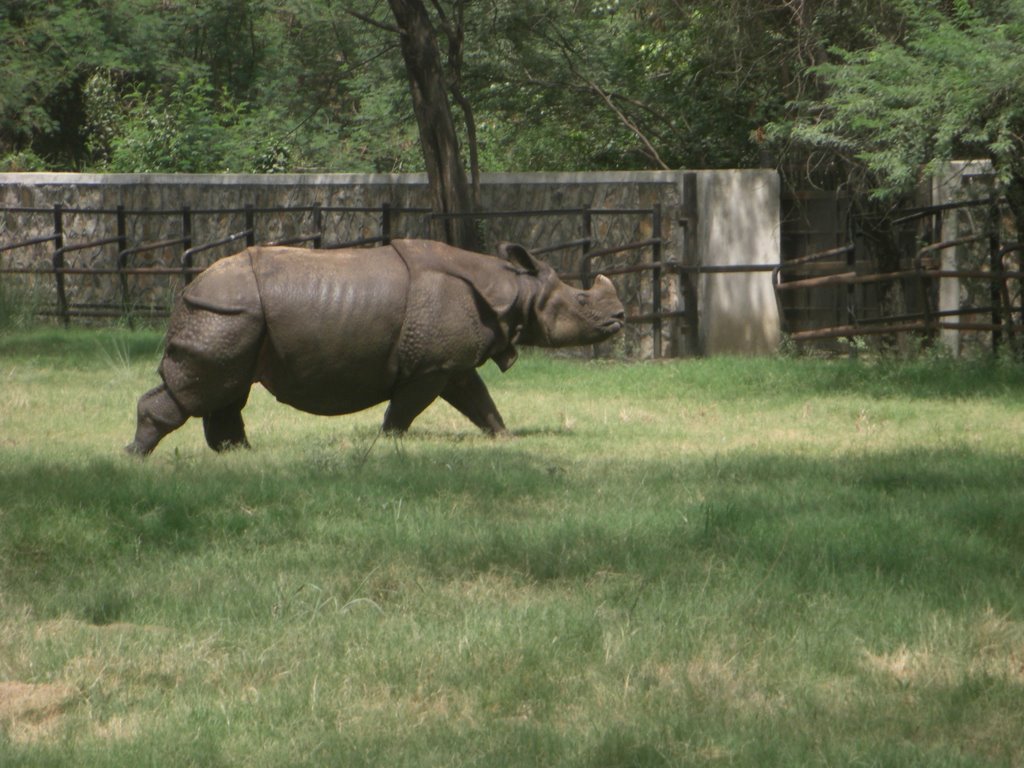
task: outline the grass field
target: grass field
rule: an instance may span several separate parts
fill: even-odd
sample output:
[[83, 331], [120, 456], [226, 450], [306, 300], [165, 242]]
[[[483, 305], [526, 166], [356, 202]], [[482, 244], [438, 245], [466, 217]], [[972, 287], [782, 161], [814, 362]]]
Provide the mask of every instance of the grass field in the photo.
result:
[[802, 359], [720, 359], [639, 364], [585, 363], [527, 355], [505, 376], [489, 365], [483, 372], [515, 438], [488, 440], [445, 404], [432, 405], [402, 442], [376, 436], [382, 409], [333, 419], [301, 415], [256, 389], [245, 413], [254, 450], [218, 455], [208, 450], [194, 420], [166, 439], [145, 463], [119, 453], [134, 431], [134, 399], [154, 384], [160, 337], [152, 332], [38, 330], [0, 335], [0, 766], [19, 766], [1023, 766], [1024, 738], [1024, 368], [1000, 362], [861, 362]]

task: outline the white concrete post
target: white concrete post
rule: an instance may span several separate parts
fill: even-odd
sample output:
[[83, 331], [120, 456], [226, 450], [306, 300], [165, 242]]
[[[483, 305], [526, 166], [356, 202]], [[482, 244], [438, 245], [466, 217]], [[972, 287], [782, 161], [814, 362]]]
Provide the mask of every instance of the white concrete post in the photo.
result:
[[[698, 205], [700, 212], [698, 244], [702, 266], [757, 265], [773, 266], [779, 263], [781, 251], [780, 218], [780, 179], [775, 171], [758, 170], [698, 171]], [[769, 354], [776, 351], [781, 339], [780, 320], [770, 270], [761, 272], [702, 274], [700, 287], [701, 309], [700, 327], [703, 353], [707, 355], [724, 354]]]

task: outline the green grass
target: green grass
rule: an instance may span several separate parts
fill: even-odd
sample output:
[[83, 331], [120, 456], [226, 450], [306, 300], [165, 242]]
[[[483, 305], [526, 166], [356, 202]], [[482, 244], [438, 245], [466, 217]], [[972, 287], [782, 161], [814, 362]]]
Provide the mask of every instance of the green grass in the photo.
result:
[[168, 437], [145, 463], [119, 454], [133, 432], [135, 398], [154, 384], [160, 337], [154, 333], [34, 331], [0, 334], [0, 766], [90, 765], [317, 766], [553, 766], [772, 765], [1017, 766], [1024, 760], [1024, 368], [1000, 362], [865, 363], [799, 359], [720, 359], [652, 364], [582, 363], [526, 354], [508, 374], [483, 370], [515, 439], [487, 439], [445, 404], [434, 404], [401, 442], [377, 437], [381, 408], [336, 420], [299, 414], [256, 389], [245, 413], [254, 450], [218, 455], [207, 450], [197, 421]]

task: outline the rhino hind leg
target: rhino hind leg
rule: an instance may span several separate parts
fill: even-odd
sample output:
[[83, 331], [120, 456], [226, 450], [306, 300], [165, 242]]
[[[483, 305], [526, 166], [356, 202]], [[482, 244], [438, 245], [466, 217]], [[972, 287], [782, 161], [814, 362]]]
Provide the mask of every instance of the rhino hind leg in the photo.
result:
[[240, 399], [203, 417], [204, 434], [208, 445], [217, 452], [238, 448], [250, 448], [245, 432], [244, 423], [241, 412], [245, 405], [248, 397], [248, 392]]
[[438, 397], [447, 384], [449, 374], [433, 374], [406, 382], [398, 387], [392, 395], [384, 419], [382, 430], [389, 434], [402, 434], [407, 431], [416, 417]]
[[134, 440], [125, 447], [126, 452], [134, 455], [145, 456], [151, 453], [162, 438], [182, 425], [190, 417], [174, 397], [164, 383], [147, 392], [139, 399], [137, 410], [137, 427]]
[[464, 415], [475, 425], [482, 430], [492, 435], [505, 434], [507, 430], [502, 418], [483, 381], [474, 369], [465, 373], [452, 377], [439, 395]]

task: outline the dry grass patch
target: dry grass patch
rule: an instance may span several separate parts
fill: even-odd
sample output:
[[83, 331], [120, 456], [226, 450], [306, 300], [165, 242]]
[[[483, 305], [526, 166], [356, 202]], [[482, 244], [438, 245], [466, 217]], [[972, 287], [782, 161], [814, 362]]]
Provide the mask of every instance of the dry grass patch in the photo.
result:
[[[71, 618], [36, 621], [24, 616], [0, 624], [0, 654], [5, 660], [0, 672], [10, 679], [0, 682], [0, 729], [12, 743], [21, 744], [57, 739], [69, 729], [79, 736], [86, 735], [101, 740], [130, 739], [137, 735], [162, 695], [190, 683], [214, 685], [224, 666], [223, 652], [214, 649], [215, 641], [181, 637], [169, 629], [121, 622], [99, 626]], [[34, 677], [47, 677], [49, 682], [24, 682]]]
[[902, 644], [891, 652], [874, 653], [866, 649], [863, 654], [863, 666], [870, 672], [892, 680], [902, 687], [947, 686], [957, 685], [967, 680], [996, 680], [1016, 685], [1024, 685], [1024, 622], [1010, 620], [988, 609], [957, 646], [951, 643], [957, 637], [948, 630], [939, 634], [935, 641], [913, 646]]
[[16, 681], [0, 681], [0, 726], [14, 743], [30, 743], [51, 737], [59, 729], [61, 718], [67, 708], [71, 706], [79, 695], [76, 687], [65, 683], [28, 683]]

